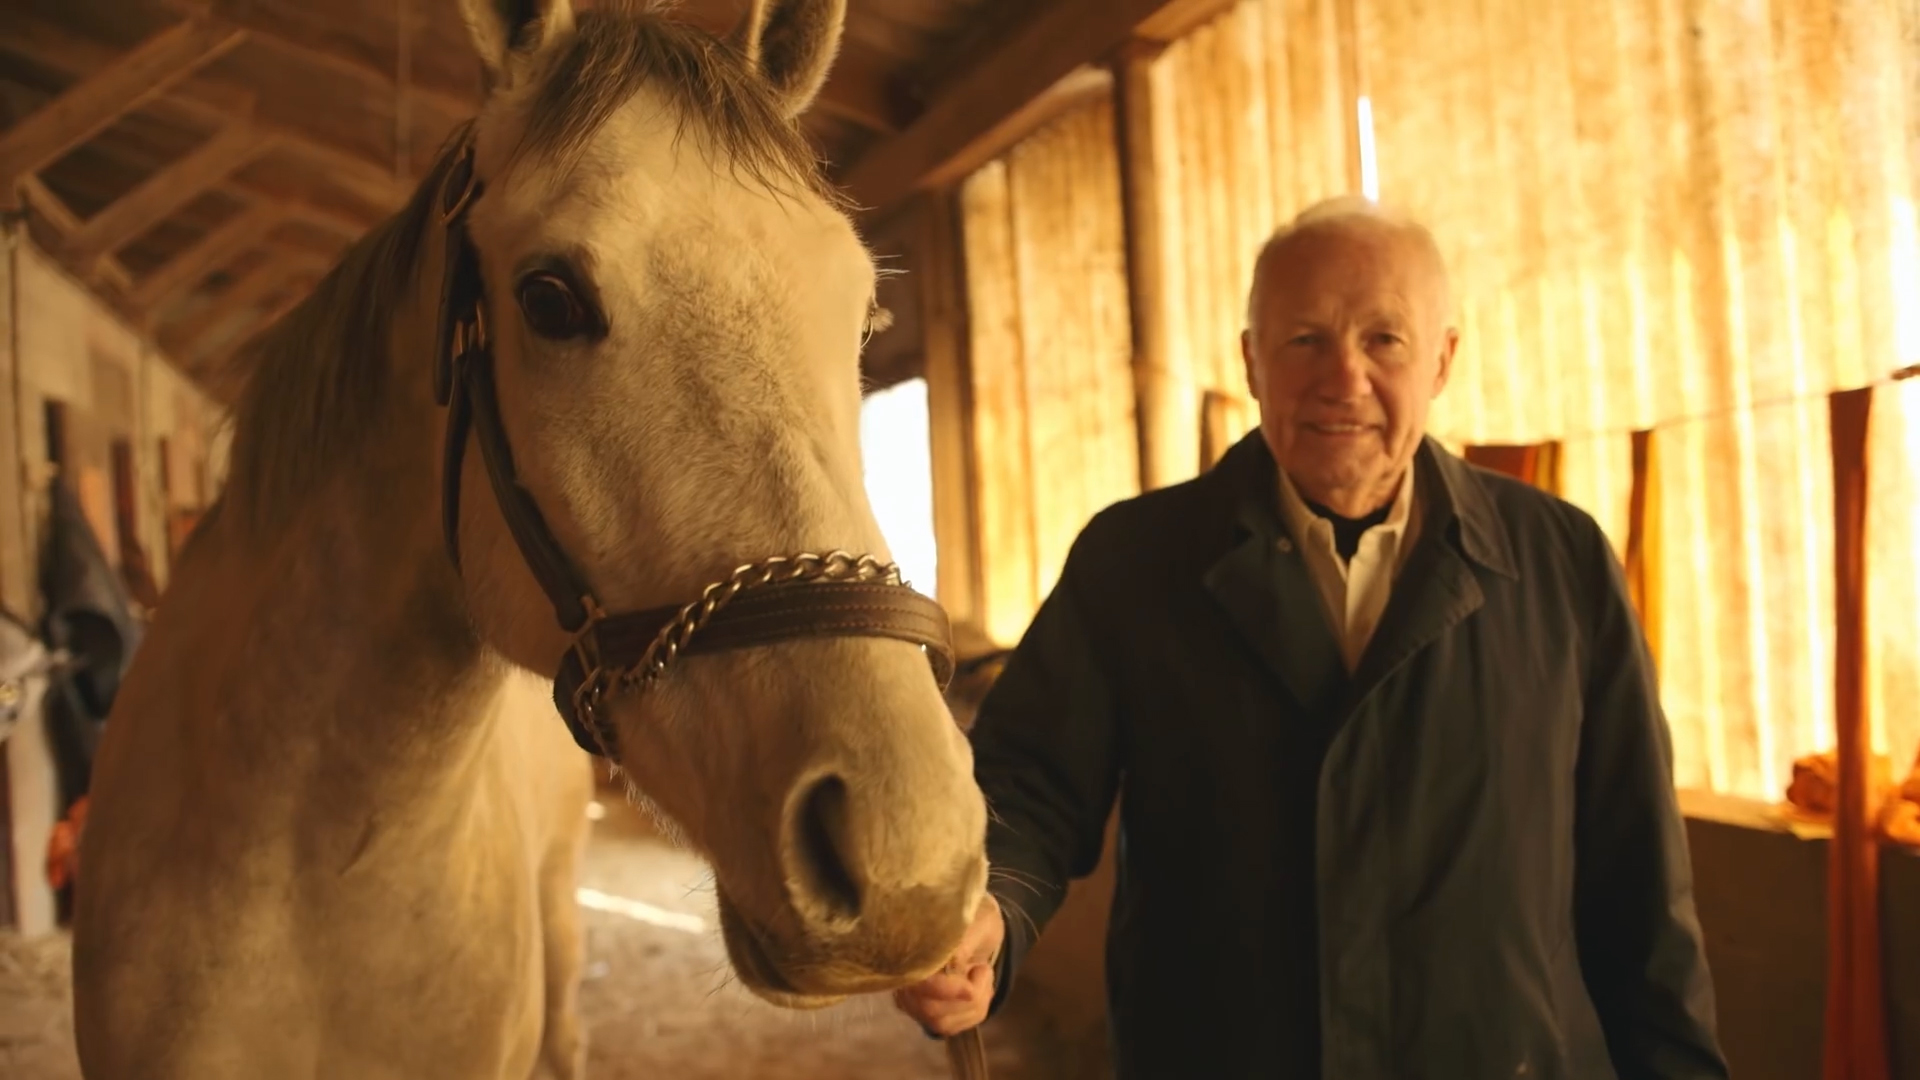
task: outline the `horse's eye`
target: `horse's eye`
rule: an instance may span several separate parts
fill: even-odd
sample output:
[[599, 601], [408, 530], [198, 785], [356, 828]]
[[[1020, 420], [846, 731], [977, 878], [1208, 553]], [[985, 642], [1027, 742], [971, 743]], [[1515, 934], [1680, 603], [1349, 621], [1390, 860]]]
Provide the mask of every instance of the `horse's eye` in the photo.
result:
[[569, 340], [587, 335], [594, 330], [594, 320], [587, 308], [564, 279], [550, 273], [536, 273], [524, 278], [519, 284], [517, 298], [527, 324], [537, 335], [552, 340]]

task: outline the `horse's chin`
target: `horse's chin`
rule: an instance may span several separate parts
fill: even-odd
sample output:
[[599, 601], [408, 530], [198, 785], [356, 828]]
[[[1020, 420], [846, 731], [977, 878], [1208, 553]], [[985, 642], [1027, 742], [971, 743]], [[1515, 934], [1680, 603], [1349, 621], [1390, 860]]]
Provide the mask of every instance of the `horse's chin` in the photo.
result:
[[864, 970], [848, 963], [824, 962], [797, 963], [779, 960], [765, 937], [745, 919], [723, 890], [716, 891], [722, 936], [732, 966], [741, 984], [758, 997], [780, 1007], [799, 1010], [828, 1008], [852, 996], [886, 992], [915, 983], [933, 972], [887, 975]]

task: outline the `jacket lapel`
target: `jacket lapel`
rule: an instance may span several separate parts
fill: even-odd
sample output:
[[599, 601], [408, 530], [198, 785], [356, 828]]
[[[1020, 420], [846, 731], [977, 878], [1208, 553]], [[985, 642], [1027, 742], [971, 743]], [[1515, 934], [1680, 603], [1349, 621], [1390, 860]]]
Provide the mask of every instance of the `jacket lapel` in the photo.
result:
[[1271, 459], [1257, 429], [1233, 448], [1217, 469], [1217, 478], [1233, 502], [1240, 539], [1205, 573], [1205, 586], [1245, 644], [1305, 710], [1318, 710], [1330, 703], [1346, 681], [1344, 667], [1317, 590], [1302, 559], [1280, 524], [1277, 507], [1277, 479]]
[[1518, 579], [1507, 534], [1490, 495], [1469, 467], [1429, 440], [1416, 457], [1420, 490], [1427, 493], [1419, 541], [1396, 579], [1389, 602], [1355, 674], [1352, 700], [1356, 705], [1411, 658], [1482, 607], [1485, 599], [1480, 573]]

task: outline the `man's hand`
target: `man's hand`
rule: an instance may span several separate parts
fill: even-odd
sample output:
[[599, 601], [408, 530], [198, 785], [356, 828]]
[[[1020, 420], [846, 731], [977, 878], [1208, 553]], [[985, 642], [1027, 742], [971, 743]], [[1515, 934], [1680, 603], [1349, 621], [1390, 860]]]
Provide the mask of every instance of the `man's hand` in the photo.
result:
[[994, 963], [1005, 939], [1005, 922], [998, 903], [990, 895], [982, 900], [978, 913], [943, 970], [916, 985], [894, 992], [895, 1005], [921, 1024], [930, 1034], [948, 1037], [975, 1028], [985, 1021], [994, 993]]

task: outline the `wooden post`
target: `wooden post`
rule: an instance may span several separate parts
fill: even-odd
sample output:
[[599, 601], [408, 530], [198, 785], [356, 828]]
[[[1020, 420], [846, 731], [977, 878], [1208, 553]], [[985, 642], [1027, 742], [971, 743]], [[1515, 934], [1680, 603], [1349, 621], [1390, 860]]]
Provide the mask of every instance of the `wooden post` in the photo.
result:
[[1660, 589], [1659, 544], [1660, 535], [1659, 474], [1652, 429], [1632, 432], [1632, 471], [1626, 552], [1623, 561], [1629, 591], [1657, 671], [1660, 662], [1662, 645], [1662, 621], [1660, 615]]
[[1193, 477], [1206, 463], [1201, 461], [1201, 416], [1191, 371], [1178, 349], [1175, 328], [1178, 265], [1168, 231], [1174, 217], [1158, 166], [1171, 152], [1170, 114], [1153, 78], [1155, 61], [1166, 47], [1160, 42], [1135, 41], [1122, 51], [1115, 64], [1117, 124], [1126, 234], [1141, 490], [1151, 490]]
[[919, 276], [924, 376], [927, 386], [935, 538], [938, 553], [936, 595], [956, 627], [981, 629], [981, 571], [975, 507], [977, 484], [974, 467], [973, 410], [960, 230], [953, 194], [932, 191], [921, 196], [917, 213], [919, 221], [914, 270]]
[[1879, 926], [1879, 847], [1877, 813], [1870, 777], [1871, 738], [1866, 706], [1867, 632], [1866, 546], [1867, 452], [1872, 386], [1834, 393], [1829, 398], [1833, 472], [1836, 621], [1835, 692], [1838, 780], [1834, 832], [1829, 851], [1828, 980], [1823, 1080], [1888, 1080], [1889, 1070]]

